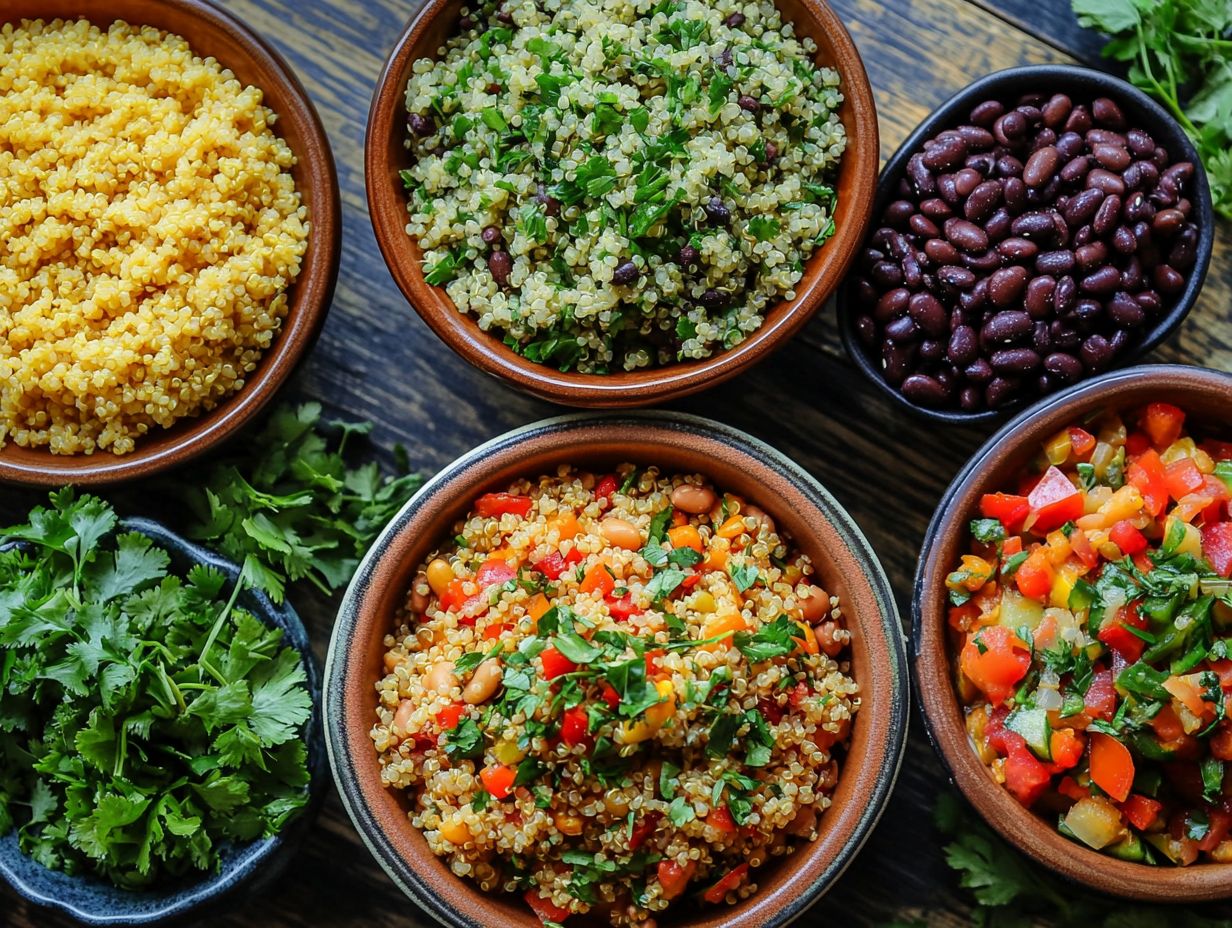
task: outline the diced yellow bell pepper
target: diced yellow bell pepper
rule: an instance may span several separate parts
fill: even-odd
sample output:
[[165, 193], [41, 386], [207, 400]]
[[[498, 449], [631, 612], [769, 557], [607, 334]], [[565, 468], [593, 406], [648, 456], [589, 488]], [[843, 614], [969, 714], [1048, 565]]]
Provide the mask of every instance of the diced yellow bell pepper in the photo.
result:
[[623, 743], [638, 743], [649, 739], [665, 724], [675, 711], [676, 703], [673, 685], [670, 680], [660, 680], [655, 683], [656, 689], [662, 701], [647, 709], [641, 719], [625, 722], [621, 730]]
[[1053, 606], [1059, 609], [1068, 608], [1069, 599], [1076, 582], [1077, 576], [1070, 568], [1063, 568], [1057, 572], [1050, 594], [1050, 601]]

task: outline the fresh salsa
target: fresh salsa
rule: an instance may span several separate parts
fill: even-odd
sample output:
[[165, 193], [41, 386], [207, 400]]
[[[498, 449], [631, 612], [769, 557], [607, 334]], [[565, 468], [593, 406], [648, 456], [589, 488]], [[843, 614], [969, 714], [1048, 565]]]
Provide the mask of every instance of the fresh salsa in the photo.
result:
[[971, 743], [994, 777], [1024, 805], [1056, 821], [1060, 833], [1111, 856], [1144, 863], [1189, 865], [1198, 860], [1232, 862], [1232, 520], [1232, 444], [1186, 429], [1186, 412], [1168, 403], [1153, 403], [1124, 416], [1106, 415], [1065, 428], [1048, 440], [1014, 487], [982, 496], [979, 517], [970, 522], [970, 548], [946, 579], [957, 677]]

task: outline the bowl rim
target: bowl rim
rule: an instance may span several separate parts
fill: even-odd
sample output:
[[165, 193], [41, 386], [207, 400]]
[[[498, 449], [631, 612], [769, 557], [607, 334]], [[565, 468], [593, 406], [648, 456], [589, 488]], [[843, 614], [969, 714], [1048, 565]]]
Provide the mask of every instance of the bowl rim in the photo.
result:
[[[282, 853], [298, 842], [314, 820], [326, 792], [327, 768], [321, 705], [322, 676], [305, 626], [288, 599], [277, 605], [263, 591], [245, 585], [237, 600], [264, 624], [271, 624], [283, 630], [282, 644], [295, 648], [307, 676], [306, 686], [312, 698], [312, 714], [300, 732], [308, 750], [308, 803], [277, 834], [228, 848], [230, 856], [222, 870], [173, 882], [164, 893], [154, 889], [129, 892], [130, 899], [144, 904], [141, 909], [97, 912], [76, 900], [40, 890], [29, 884], [0, 853], [0, 875], [19, 896], [40, 907], [61, 911], [85, 924], [96, 926], [127, 925], [151, 925], [177, 919], [201, 907], [211, 906], [247, 888], [254, 878], [262, 882], [274, 876], [290, 861], [290, 855]], [[225, 575], [228, 587], [233, 587], [243, 571], [233, 561], [186, 538], [160, 522], [144, 517], [121, 517], [115, 531], [137, 531], [147, 536], [171, 555], [172, 567], [190, 560], [217, 569]], [[115, 902], [112, 893], [126, 893], [101, 878], [89, 873], [72, 875], [44, 868], [58, 880], [96, 885], [108, 895], [106, 905]], [[16, 848], [15, 831], [0, 839]]]
[[[445, 490], [499, 452], [517, 448], [525, 440], [541, 436], [552, 437], [633, 426], [668, 431], [684, 446], [690, 437], [705, 437], [734, 446], [755, 465], [772, 468], [796, 483], [808, 503], [827, 519], [849, 548], [880, 609], [875, 621], [886, 638], [887, 718], [883, 757], [865, 804], [857, 811], [851, 837], [810, 887], [790, 900], [764, 924], [764, 928], [778, 928], [797, 919], [835, 884], [866, 843], [886, 807], [902, 765], [909, 721], [910, 686], [907, 668], [906, 639], [894, 594], [876, 553], [852, 517], [807, 470], [767, 444], [731, 426], [698, 416], [655, 410], [614, 413], [574, 413], [540, 420], [501, 434], [468, 451], [434, 475], [391, 520], [367, 552], [343, 598], [326, 655], [322, 701], [327, 752], [337, 792], [348, 815], [366, 847], [394, 883], [440, 923], [455, 928], [477, 928], [475, 924], [417, 879], [413, 862], [402, 858], [388, 835], [379, 826], [359, 782], [362, 775], [349, 748], [345, 715], [347, 678], [353, 673], [353, 652], [363, 644], [353, 635], [373, 573], [392, 540], [402, 533], [428, 499]], [[724, 925], [744, 924], [733, 916]], [[468, 884], [468, 892], [481, 892]]]
[[[132, 452], [121, 455], [102, 449], [89, 454], [55, 455], [44, 446], [22, 449], [10, 442], [0, 447], [0, 481], [29, 486], [109, 485], [161, 473], [197, 457], [242, 431], [273, 399], [317, 340], [331, 305], [339, 271], [342, 233], [340, 195], [335, 161], [327, 135], [311, 97], [291, 66], [274, 46], [228, 9], [207, 0], [158, 0], [166, 21], [184, 23], [176, 28], [155, 27], [187, 37], [194, 27], [225, 35], [265, 77], [261, 88], [266, 106], [272, 108], [270, 86], [276, 86], [289, 102], [277, 112], [276, 134], [286, 142], [288, 138], [277, 126], [293, 124], [302, 136], [302, 150], [295, 152], [304, 179], [299, 191], [309, 203], [310, 235], [299, 275], [286, 292], [292, 296], [280, 329], [241, 389], [222, 398], [211, 410], [177, 420], [170, 428], [155, 427], [141, 436]], [[99, 12], [81, 0], [69, 4], [58, 0], [53, 11], [40, 13], [39, 17], [130, 21], [131, 26], [145, 24], [127, 20], [128, 1]], [[28, 18], [24, 12], [0, 12], [0, 24]], [[58, 13], [62, 5], [76, 8], [76, 14]], [[234, 69], [235, 61], [220, 61], [221, 67]]]
[[[1002, 95], [1044, 85], [1061, 91], [1078, 85], [1093, 95], [1103, 92], [1149, 116], [1151, 134], [1158, 140], [1160, 127], [1166, 129], [1169, 150], [1179, 143], [1184, 158], [1195, 165], [1193, 204], [1199, 229], [1197, 256], [1183, 291], [1178, 295], [1171, 309], [1147, 332], [1147, 336], [1118, 360], [1113, 371], [1133, 365], [1173, 335], [1196, 305], [1209, 269], [1215, 238], [1215, 219], [1208, 175], [1193, 144], [1176, 121], [1160, 104], [1126, 81], [1108, 72], [1072, 64], [1038, 64], [1017, 66], [993, 72], [961, 88], [931, 112], [913, 130], [884, 165], [875, 193], [870, 233], [893, 198], [909, 159], [938, 131], [955, 126], [976, 99]], [[962, 425], [1002, 422], [1041, 398], [1020, 399], [997, 409], [972, 412], [950, 409], [932, 409], [913, 403], [882, 378], [876, 362], [855, 334], [855, 272], [851, 271], [837, 293], [838, 328], [845, 351], [862, 373], [883, 393], [920, 420]], [[1103, 374], [1078, 381], [1085, 383]]]
[[[853, 179], [852, 189], [839, 208], [850, 212], [834, 236], [809, 259], [827, 265], [803, 276], [796, 288], [796, 298], [767, 310], [762, 325], [737, 346], [700, 360], [601, 375], [562, 372], [550, 366], [531, 362], [504, 345], [498, 336], [479, 330], [473, 318], [457, 311], [442, 289], [427, 286], [406, 229], [406, 200], [399, 188], [387, 180], [394, 172], [386, 142], [402, 123], [395, 118], [404, 106], [405, 74], [413, 62], [416, 48], [434, 18], [449, 11], [459, 0], [427, 0], [409, 19], [384, 64], [371, 101], [364, 144], [365, 185], [371, 224], [386, 266], [405, 299], [442, 342], [470, 364], [524, 392], [561, 405], [596, 409], [644, 406], [695, 393], [725, 381], [761, 361], [795, 335], [826, 304], [852, 266], [872, 218], [872, 202], [880, 156], [878, 120], [874, 95], [860, 52], [845, 25], [826, 0], [798, 0], [832, 40], [835, 51], [833, 67], [839, 70], [851, 121], [844, 158]], [[428, 296], [438, 291], [448, 308]]]
[[1018, 414], [995, 433], [969, 459], [943, 494], [926, 530], [912, 589], [911, 660], [913, 688], [929, 740], [949, 779], [976, 810], [1012, 847], [1070, 880], [1116, 896], [1154, 902], [1197, 902], [1232, 898], [1232, 865], [1209, 863], [1180, 867], [1157, 867], [1115, 859], [1062, 837], [1040, 817], [1021, 805], [990, 777], [964, 735], [947, 738], [943, 717], [951, 714], [958, 702], [952, 681], [950, 648], [944, 631], [945, 609], [937, 594], [937, 562], [942, 545], [937, 539], [963, 535], [972, 510], [955, 508], [956, 499], [988, 489], [985, 467], [1023, 456], [1022, 432], [1045, 421], [1050, 429], [1060, 428], [1085, 412], [1106, 405], [1115, 408], [1124, 388], [1154, 385], [1158, 391], [1232, 396], [1232, 373], [1197, 366], [1157, 364], [1134, 366], [1106, 373], [1049, 396]]

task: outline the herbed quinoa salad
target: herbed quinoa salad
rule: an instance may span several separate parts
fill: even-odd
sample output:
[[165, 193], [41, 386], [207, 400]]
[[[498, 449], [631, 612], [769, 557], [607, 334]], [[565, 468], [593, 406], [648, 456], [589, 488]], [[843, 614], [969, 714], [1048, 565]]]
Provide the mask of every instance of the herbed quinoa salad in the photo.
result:
[[669, 476], [624, 465], [605, 477], [563, 466], [558, 473], [481, 496], [453, 537], [422, 564], [387, 648], [373, 735], [386, 786], [412, 793], [411, 821], [458, 876], [474, 879], [483, 890], [519, 893], [547, 925], [587, 912], [608, 916], [614, 925], [655, 926], [654, 915], [685, 894], [699, 904], [734, 903], [756, 892], [756, 869], [815, 835], [839, 776], [835, 747], [845, 741], [860, 700], [843, 654], [850, 640], [838, 601], [811, 581], [812, 566], [763, 511], [734, 495], [721, 494], [696, 476]]
[[737, 345], [762, 324], [768, 307], [793, 297], [805, 260], [834, 233], [832, 180], [846, 145], [837, 72], [814, 65], [815, 42], [797, 36], [770, 0], [508, 0], [466, 10], [438, 60], [419, 59], [407, 88], [409, 146], [416, 163], [401, 174], [410, 199], [408, 231], [421, 245], [427, 283], [444, 286], [454, 304], [524, 357], [568, 371], [605, 373], [704, 358]]

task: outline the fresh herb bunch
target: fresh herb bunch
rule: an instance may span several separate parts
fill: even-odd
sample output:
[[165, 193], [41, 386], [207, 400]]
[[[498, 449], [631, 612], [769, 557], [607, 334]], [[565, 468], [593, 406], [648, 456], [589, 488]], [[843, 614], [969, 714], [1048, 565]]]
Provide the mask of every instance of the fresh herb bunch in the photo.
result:
[[170, 570], [170, 556], [140, 532], [118, 532], [115, 513], [104, 501], [65, 489], [51, 495], [50, 506], [33, 509], [26, 524], [0, 530], [0, 541], [21, 543], [0, 554], [0, 834], [17, 827], [22, 850], [47, 867], [73, 872], [93, 871], [123, 888], [140, 888], [184, 873], [216, 869], [222, 844], [275, 834], [307, 802], [307, 749], [299, 734], [312, 708], [300, 655], [281, 644], [282, 630], [268, 627], [236, 604], [240, 583], [226, 593], [226, 577], [214, 568], [196, 564], [182, 576]]
[[[1120, 902], [1082, 890], [1037, 866], [1013, 850], [952, 794], [942, 793], [933, 814], [939, 831], [951, 841], [944, 847], [947, 864], [959, 874], [960, 887], [971, 890], [975, 898], [972, 924], [984, 928], [1027, 928], [1045, 922], [1061, 928], [1164, 928], [1181, 923], [1191, 928], [1228, 928], [1229, 920], [1205, 916], [1189, 909]], [[926, 922], [900, 922], [886, 928], [911, 928]]]
[[319, 403], [279, 407], [249, 442], [245, 452], [214, 464], [201, 485], [176, 490], [193, 517], [186, 533], [244, 565], [250, 583], [281, 603], [288, 582], [307, 580], [327, 594], [348, 583], [365, 551], [385, 524], [422, 485], [423, 477], [409, 472], [404, 448], [395, 448], [399, 477], [383, 476], [376, 461], [349, 468], [345, 456], [350, 438], [369, 434], [372, 423], [324, 422]]
[[1208, 171], [1216, 211], [1232, 220], [1232, 4], [1225, 0], [1071, 0], [1080, 25], [1107, 33], [1111, 38], [1104, 50], [1104, 56], [1129, 64], [1129, 80], [1164, 104], [1192, 139]]

